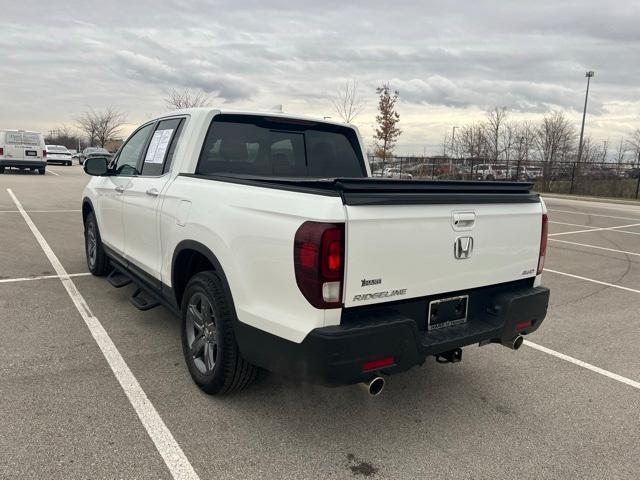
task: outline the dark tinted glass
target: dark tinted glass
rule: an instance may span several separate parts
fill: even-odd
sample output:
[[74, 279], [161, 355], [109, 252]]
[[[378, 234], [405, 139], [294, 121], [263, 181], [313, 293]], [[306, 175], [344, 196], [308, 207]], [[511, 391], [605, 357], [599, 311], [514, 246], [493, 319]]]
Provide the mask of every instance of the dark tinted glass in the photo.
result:
[[218, 115], [213, 120], [205, 141], [196, 173], [228, 173], [267, 176], [322, 177], [364, 177], [365, 172], [358, 142], [354, 131], [348, 128], [312, 122], [281, 119], [269, 117], [234, 115]]
[[130, 137], [120, 151], [117, 159], [116, 170], [116, 175], [128, 176], [137, 175], [139, 162], [147, 142], [150, 133], [154, 126], [154, 124], [152, 123], [141, 128]]

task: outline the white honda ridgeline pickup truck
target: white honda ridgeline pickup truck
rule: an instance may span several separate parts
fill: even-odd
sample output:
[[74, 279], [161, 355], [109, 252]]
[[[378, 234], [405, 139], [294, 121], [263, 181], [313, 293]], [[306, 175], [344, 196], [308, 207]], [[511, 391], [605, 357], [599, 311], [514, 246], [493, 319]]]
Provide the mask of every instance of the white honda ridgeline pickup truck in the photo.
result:
[[327, 385], [345, 385], [364, 381], [373, 395], [383, 390], [384, 376], [408, 370], [433, 355], [440, 362], [459, 362], [464, 345], [498, 343], [517, 350], [524, 336], [538, 329], [546, 314], [550, 290], [540, 286], [547, 241], [547, 216], [543, 200], [526, 183], [425, 181], [372, 178], [358, 131], [351, 125], [272, 113], [244, 113], [207, 109], [192, 109], [169, 113], [142, 125], [131, 135], [113, 159], [90, 158], [83, 167], [93, 177], [85, 189], [82, 202], [88, 267], [94, 275], [109, 275], [109, 280], [116, 288], [132, 282], [138, 287], [132, 297], [133, 304], [143, 310], [162, 304], [181, 318], [183, 353], [193, 380], [207, 393], [225, 393], [244, 387], [254, 379], [257, 367]]

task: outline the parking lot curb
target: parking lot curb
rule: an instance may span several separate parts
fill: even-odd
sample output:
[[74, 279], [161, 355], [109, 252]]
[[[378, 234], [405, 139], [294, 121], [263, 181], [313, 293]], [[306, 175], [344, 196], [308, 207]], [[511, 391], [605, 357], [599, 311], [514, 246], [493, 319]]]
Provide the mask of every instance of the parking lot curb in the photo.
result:
[[640, 200], [635, 200], [629, 199], [629, 200], [606, 197], [585, 196], [577, 195], [571, 195], [548, 193], [541, 193], [542, 198], [552, 198], [574, 200], [584, 201], [591, 202], [605, 202], [619, 204], [629, 205], [640, 206]]

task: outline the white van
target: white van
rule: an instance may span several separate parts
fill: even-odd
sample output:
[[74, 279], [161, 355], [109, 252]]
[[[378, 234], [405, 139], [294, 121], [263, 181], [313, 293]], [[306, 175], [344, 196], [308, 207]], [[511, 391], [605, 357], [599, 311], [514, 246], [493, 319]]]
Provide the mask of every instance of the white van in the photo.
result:
[[0, 130], [0, 173], [4, 173], [5, 168], [17, 168], [22, 169], [37, 170], [40, 174], [44, 175], [46, 171], [46, 149], [43, 135], [37, 132], [21, 130]]

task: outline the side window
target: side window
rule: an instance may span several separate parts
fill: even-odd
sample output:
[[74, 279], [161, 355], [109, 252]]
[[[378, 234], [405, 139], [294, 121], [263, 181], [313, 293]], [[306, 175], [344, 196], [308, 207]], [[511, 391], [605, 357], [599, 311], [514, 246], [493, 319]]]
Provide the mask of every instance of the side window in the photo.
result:
[[183, 118], [175, 118], [160, 121], [157, 126], [150, 141], [145, 155], [141, 174], [144, 176], [157, 176], [161, 175], [165, 172], [169, 171], [183, 122]]
[[155, 124], [152, 123], [143, 127], [136, 132], [128, 139], [126, 143], [121, 149], [116, 162], [116, 175], [123, 176], [133, 176], [139, 174], [138, 169], [139, 162], [143, 151], [147, 143], [148, 138]]

